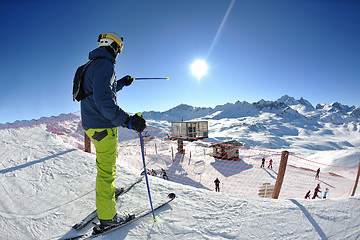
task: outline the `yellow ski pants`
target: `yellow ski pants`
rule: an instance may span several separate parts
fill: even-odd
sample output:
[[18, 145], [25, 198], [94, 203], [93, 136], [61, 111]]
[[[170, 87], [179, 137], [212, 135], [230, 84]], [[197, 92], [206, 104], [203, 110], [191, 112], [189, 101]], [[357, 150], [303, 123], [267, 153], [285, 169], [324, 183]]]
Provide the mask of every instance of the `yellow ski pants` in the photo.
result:
[[96, 203], [98, 218], [102, 220], [109, 220], [113, 218], [116, 214], [115, 190], [115, 186], [114, 182], [116, 173], [116, 162], [118, 142], [118, 132], [116, 127], [114, 128], [92, 129], [86, 129], [85, 132], [90, 138], [94, 145], [96, 149], [96, 163], [97, 167], [96, 188]]

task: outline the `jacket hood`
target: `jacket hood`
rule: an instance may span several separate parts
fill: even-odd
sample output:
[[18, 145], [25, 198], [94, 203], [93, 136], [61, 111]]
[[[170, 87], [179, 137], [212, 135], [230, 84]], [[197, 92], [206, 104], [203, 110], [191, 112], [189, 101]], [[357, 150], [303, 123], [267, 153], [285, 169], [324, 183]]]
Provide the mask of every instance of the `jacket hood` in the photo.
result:
[[113, 55], [105, 48], [107, 47], [100, 47], [95, 49], [89, 53], [89, 60], [93, 59], [94, 58], [100, 57], [104, 57], [110, 60], [113, 64], [115, 63], [115, 59]]

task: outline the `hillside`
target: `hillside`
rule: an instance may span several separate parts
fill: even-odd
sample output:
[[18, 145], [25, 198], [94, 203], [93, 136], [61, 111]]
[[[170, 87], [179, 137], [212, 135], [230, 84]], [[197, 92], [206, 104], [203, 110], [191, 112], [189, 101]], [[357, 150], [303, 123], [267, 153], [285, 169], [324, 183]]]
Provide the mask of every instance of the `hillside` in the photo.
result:
[[[153, 223], [150, 216], [99, 239], [170, 239], [238, 239], [358, 239], [360, 230], [359, 218], [360, 208], [360, 197], [322, 200], [284, 199], [276, 200], [233, 194], [216, 193], [211, 191], [191, 187], [154, 177], [149, 177], [154, 202], [165, 193], [175, 192], [177, 197], [169, 206], [156, 213], [158, 221]], [[1, 187], [0, 221], [1, 239], [58, 239], [69, 231], [72, 225], [81, 219], [94, 208], [94, 202], [95, 156], [75, 148], [67, 141], [55, 134], [49, 133], [43, 124], [38, 127], [0, 130], [2, 155], [0, 175]], [[121, 200], [122, 211], [129, 211], [138, 206], [148, 207], [145, 183], [138, 186]], [[121, 159], [118, 163], [118, 175], [116, 183], [119, 187], [137, 177], [138, 170], [124, 166]]]
[[339, 103], [325, 104], [318, 104], [315, 109], [306, 99], [296, 100], [292, 97], [286, 95], [275, 101], [267, 101], [263, 100], [251, 104], [246, 102], [241, 102], [229, 103], [211, 108], [204, 108], [194, 107], [187, 105], [180, 105], [164, 112], [144, 112], [143, 115], [153, 127], [170, 131], [171, 127], [170, 122], [175, 121], [205, 120], [209, 122], [209, 141], [220, 142], [233, 139], [243, 142], [245, 147], [265, 149], [278, 149], [287, 150], [300, 156], [307, 158], [315, 151], [338, 150], [355, 148], [360, 146], [360, 108], [350, 107]]
[[[357, 108], [339, 104], [319, 105], [315, 108], [304, 99], [298, 100], [285, 96], [276, 101], [263, 101], [253, 104], [243, 102], [199, 109], [183, 105], [163, 113], [144, 113], [150, 126], [145, 141], [147, 168], [158, 171], [163, 167], [168, 173], [169, 181], [150, 176], [150, 185], [154, 203], [171, 191], [178, 196], [170, 205], [156, 213], [158, 221], [154, 224], [149, 216], [99, 239], [315, 239], [360, 239], [360, 192], [358, 187], [355, 197], [350, 197], [360, 158], [359, 141], [359, 118], [355, 116]], [[0, 205], [0, 239], [56, 239], [74, 234], [70, 227], [94, 209], [94, 187], [96, 172], [95, 161], [96, 155], [83, 152], [83, 135], [79, 114], [69, 114], [55, 117], [0, 126], [0, 150], [1, 154], [0, 171], [1, 192]], [[142, 170], [139, 140], [133, 131], [120, 128], [116, 186], [123, 186], [137, 177]], [[167, 133], [157, 129], [169, 130], [171, 120], [177, 116], [188, 116], [184, 120], [209, 120], [210, 139], [185, 143], [185, 155], [176, 153], [177, 142], [166, 138]], [[284, 183], [278, 200], [262, 198], [258, 196], [259, 187], [264, 183], [274, 184], [278, 170], [281, 150], [291, 151]], [[211, 157], [211, 144], [230, 139], [236, 139], [244, 142], [246, 147], [241, 149], [239, 161], [225, 161]], [[119, 211], [132, 211], [138, 207], [149, 208], [145, 183], [142, 182], [120, 200]], [[323, 190], [329, 188], [328, 199], [303, 200], [305, 193], [320, 183]], [[274, 159], [274, 169], [259, 168], [262, 157]], [[221, 193], [213, 192], [214, 177], [219, 177], [221, 181]], [[320, 180], [314, 179], [315, 170], [321, 166]]]

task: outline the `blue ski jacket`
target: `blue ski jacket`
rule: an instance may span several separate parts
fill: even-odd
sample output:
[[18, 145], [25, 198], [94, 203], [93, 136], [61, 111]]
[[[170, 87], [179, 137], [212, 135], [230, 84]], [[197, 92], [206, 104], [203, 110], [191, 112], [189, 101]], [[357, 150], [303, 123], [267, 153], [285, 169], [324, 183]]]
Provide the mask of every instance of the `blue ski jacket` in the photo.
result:
[[86, 94], [92, 92], [94, 93], [81, 101], [81, 110], [82, 124], [84, 128], [111, 128], [119, 126], [126, 126], [125, 121], [128, 119], [129, 115], [118, 106], [116, 93], [124, 87], [123, 81], [117, 81], [114, 68], [115, 60], [112, 54], [109, 53], [105, 47], [100, 47], [89, 53], [89, 60], [99, 57], [103, 58], [95, 59], [89, 66], [84, 74], [83, 87]]

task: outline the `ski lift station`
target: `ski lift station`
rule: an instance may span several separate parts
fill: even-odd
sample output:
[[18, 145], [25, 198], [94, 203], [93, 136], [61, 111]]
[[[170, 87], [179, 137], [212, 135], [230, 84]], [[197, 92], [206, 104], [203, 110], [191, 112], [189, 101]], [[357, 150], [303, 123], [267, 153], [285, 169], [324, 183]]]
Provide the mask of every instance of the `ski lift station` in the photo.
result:
[[172, 129], [172, 133], [177, 136], [175, 137], [178, 138], [190, 138], [199, 139], [208, 138], [208, 122], [206, 121], [197, 121], [195, 122], [173, 122], [171, 123]]

